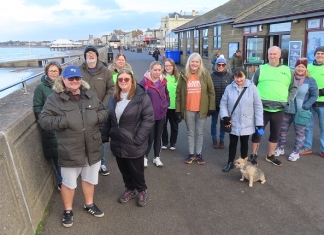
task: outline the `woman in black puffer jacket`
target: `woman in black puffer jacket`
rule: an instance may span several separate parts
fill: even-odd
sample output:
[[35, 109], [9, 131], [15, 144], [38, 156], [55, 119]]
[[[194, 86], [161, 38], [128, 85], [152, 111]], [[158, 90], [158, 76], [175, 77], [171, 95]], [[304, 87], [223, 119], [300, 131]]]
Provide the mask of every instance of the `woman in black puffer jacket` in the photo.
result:
[[109, 101], [108, 108], [109, 117], [102, 130], [102, 139], [103, 143], [107, 143], [110, 138], [110, 144], [111, 150], [116, 158], [119, 169], [122, 174], [126, 189], [124, 193], [119, 199], [120, 203], [125, 203], [132, 198], [138, 197], [138, 206], [145, 206], [147, 202], [146, 190], [147, 188], [144, 176], [144, 156], [147, 149], [149, 134], [154, 122], [154, 116], [152, 103], [144, 88], [140, 85], [136, 83], [136, 80], [131, 71], [127, 69], [123, 69], [118, 72], [116, 88], [114, 95]]

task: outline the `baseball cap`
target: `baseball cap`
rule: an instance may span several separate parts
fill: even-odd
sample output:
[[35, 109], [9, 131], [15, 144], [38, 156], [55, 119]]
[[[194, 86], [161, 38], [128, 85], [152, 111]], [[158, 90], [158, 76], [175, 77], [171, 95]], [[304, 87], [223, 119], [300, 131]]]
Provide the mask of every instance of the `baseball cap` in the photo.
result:
[[81, 77], [81, 78], [83, 77], [81, 73], [79, 68], [77, 66], [71, 65], [72, 66], [68, 66], [65, 68], [64, 69], [62, 73], [62, 77], [66, 78], [77, 77]]

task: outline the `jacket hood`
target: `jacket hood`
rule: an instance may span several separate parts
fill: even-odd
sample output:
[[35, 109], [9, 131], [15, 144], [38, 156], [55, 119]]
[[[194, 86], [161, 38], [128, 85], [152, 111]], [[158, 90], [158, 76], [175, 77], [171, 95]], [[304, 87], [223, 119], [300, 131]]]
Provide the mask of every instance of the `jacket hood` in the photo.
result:
[[[58, 93], [62, 93], [62, 92], [66, 91], [65, 87], [62, 80], [62, 76], [58, 77], [60, 78], [55, 79], [54, 86], [53, 85], [53, 90]], [[81, 83], [80, 90], [81, 88], [82, 87], [87, 90], [90, 89], [90, 85], [86, 82], [87, 81], [81, 80]]]
[[141, 95], [147, 93], [145, 89], [141, 84], [137, 83], [136, 86], [136, 94]]
[[[152, 81], [151, 75], [150, 74], [150, 70], [147, 70], [144, 75], [144, 77], [151, 81]], [[160, 76], [160, 80], [161, 82], [164, 78], [164, 74], [162, 72]]]
[[240, 57], [242, 56], [237, 56], [235, 52], [233, 55], [233, 57], [241, 58]]
[[[111, 72], [118, 72], [116, 67], [117, 67], [115, 63], [113, 63], [109, 65], [108, 68]], [[130, 64], [126, 63], [124, 68], [128, 69], [128, 70], [132, 71], [132, 68]]]

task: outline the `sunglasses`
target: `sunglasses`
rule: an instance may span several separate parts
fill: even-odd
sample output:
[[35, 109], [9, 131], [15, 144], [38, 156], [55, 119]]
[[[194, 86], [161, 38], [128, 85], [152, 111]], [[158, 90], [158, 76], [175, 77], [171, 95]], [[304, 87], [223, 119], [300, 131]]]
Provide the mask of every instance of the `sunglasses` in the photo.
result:
[[225, 64], [217, 64], [218, 67], [225, 67], [227, 65]]
[[83, 78], [79, 77], [72, 77], [70, 78], [65, 78], [69, 81], [75, 81], [73, 80], [78, 81], [79, 81]]
[[130, 81], [130, 78], [118, 78], [118, 82], [126, 82], [126, 83]]

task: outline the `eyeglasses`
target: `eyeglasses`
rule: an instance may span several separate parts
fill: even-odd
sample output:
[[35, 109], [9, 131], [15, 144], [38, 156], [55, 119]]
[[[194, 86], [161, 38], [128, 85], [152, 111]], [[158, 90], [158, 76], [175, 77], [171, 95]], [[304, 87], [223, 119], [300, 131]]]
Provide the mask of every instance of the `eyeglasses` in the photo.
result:
[[73, 80], [78, 81], [79, 81], [83, 78], [79, 77], [71, 77], [69, 78], [65, 78], [69, 81], [75, 81]]
[[126, 83], [130, 81], [130, 78], [118, 78], [118, 82], [126, 82]]
[[227, 65], [225, 64], [217, 64], [218, 67], [225, 67]]
[[96, 52], [90, 51], [89, 51], [85, 54], [89, 55], [93, 55], [97, 53]]
[[50, 70], [47, 72], [54, 73], [58, 73], [60, 71], [56, 70]]

